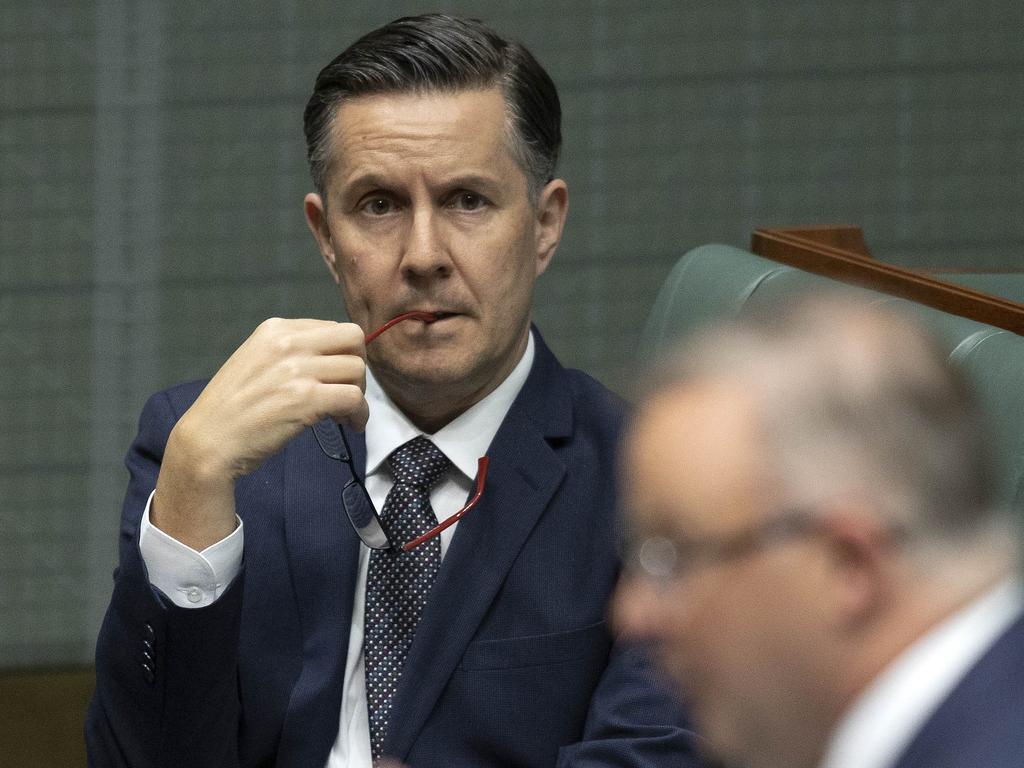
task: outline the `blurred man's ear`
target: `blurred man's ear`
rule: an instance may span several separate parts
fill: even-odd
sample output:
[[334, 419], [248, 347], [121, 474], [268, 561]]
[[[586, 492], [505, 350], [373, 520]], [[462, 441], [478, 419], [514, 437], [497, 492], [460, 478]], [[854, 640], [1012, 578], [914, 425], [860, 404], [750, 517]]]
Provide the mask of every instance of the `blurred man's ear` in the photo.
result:
[[332, 238], [329, 228], [324, 202], [318, 193], [308, 193], [304, 199], [304, 212], [307, 223], [316, 241], [322, 257], [336, 284], [340, 284], [341, 280]]
[[857, 504], [841, 502], [824, 510], [822, 530], [829, 559], [834, 610], [837, 623], [845, 628], [856, 628], [872, 620], [885, 606], [891, 595], [893, 537], [890, 529], [868, 509]]

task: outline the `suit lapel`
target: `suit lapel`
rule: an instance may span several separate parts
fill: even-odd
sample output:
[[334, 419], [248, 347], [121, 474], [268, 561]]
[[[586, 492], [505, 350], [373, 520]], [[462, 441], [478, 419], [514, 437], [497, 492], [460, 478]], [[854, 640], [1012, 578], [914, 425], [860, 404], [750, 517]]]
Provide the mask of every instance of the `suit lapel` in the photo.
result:
[[501, 426], [488, 453], [492, 465], [480, 503], [459, 524], [438, 575], [406, 661], [406, 670], [415, 670], [413, 675], [404, 675], [396, 692], [385, 747], [385, 753], [405, 758], [504, 581], [506, 575], [564, 477], [566, 469], [547, 441], [572, 434], [572, 401], [562, 382], [562, 369], [535, 332], [536, 354], [531, 374]]
[[[286, 447], [284, 528], [293, 588], [300, 618], [303, 642], [303, 664], [289, 703], [281, 738], [279, 765], [308, 765], [323, 764], [337, 736], [358, 558], [358, 540], [347, 519], [341, 501], [344, 475], [339, 464], [323, 455], [308, 429]], [[365, 465], [365, 443], [361, 435], [349, 435], [356, 467]]]

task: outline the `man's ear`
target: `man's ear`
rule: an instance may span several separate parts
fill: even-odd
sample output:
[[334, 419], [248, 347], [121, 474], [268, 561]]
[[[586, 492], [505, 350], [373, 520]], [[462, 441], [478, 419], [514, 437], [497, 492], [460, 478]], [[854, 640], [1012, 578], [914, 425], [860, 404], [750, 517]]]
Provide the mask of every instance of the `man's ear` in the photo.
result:
[[304, 210], [307, 223], [316, 241], [322, 257], [336, 284], [340, 284], [341, 280], [337, 262], [337, 256], [334, 249], [332, 237], [329, 229], [325, 207], [322, 199], [318, 193], [308, 193], [304, 199]]
[[859, 627], [870, 621], [885, 609], [892, 596], [894, 541], [890, 529], [876, 516], [855, 506], [842, 505], [824, 513], [822, 534], [825, 538], [829, 556], [832, 581], [833, 606], [838, 624], [848, 628]]
[[537, 261], [536, 276], [540, 276], [546, 269], [554, 255], [561, 238], [568, 211], [568, 190], [566, 182], [561, 179], [553, 179], [540, 192], [537, 208], [536, 235]]

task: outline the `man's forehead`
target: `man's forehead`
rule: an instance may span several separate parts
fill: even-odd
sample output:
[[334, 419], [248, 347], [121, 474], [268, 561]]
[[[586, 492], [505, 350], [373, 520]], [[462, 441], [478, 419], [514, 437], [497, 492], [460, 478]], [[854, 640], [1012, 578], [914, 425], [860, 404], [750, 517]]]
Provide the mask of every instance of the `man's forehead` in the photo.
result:
[[745, 523], [744, 517], [759, 509], [767, 473], [766, 458], [753, 399], [740, 389], [716, 384], [698, 384], [668, 390], [656, 396], [641, 407], [627, 441], [626, 484], [635, 516], [647, 523], [660, 525], [671, 521], [649, 519], [685, 515], [693, 523], [709, 530], [734, 522]]
[[749, 446], [757, 434], [757, 413], [754, 398], [740, 386], [725, 382], [710, 380], [668, 388], [652, 397], [640, 408], [633, 430], [634, 440], [657, 442], [694, 442], [726, 452], [741, 445]]
[[516, 167], [509, 148], [505, 103], [501, 90], [496, 87], [486, 89], [377, 94], [357, 97], [342, 103], [338, 108], [332, 127], [331, 175], [339, 173], [343, 184], [357, 177], [386, 170], [400, 174], [428, 171], [432, 174], [496, 174], [506, 177]]
[[338, 106], [333, 123], [333, 140], [340, 149], [357, 148], [365, 141], [383, 137], [397, 139], [447, 138], [452, 140], [475, 141], [480, 139], [501, 138], [504, 134], [506, 122], [506, 107], [502, 91], [495, 87], [484, 89], [469, 89], [449, 91], [403, 92], [366, 95], [347, 99]]

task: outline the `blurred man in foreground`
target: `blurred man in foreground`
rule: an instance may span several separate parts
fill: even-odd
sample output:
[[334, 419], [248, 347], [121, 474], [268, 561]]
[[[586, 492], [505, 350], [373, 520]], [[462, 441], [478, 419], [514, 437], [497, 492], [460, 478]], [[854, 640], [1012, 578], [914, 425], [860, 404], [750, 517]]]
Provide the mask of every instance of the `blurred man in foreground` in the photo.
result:
[[627, 439], [624, 474], [631, 531], [628, 571], [615, 600], [615, 618], [624, 635], [647, 640], [665, 669], [679, 685], [710, 748], [728, 764], [756, 768], [1004, 768], [1024, 764], [1024, 632], [1021, 589], [1015, 574], [1018, 547], [1012, 516], [993, 504], [993, 474], [978, 413], [964, 385], [933, 344], [904, 318], [842, 299], [804, 301], [782, 316], [739, 324], [704, 335], [666, 366], [645, 399]]

